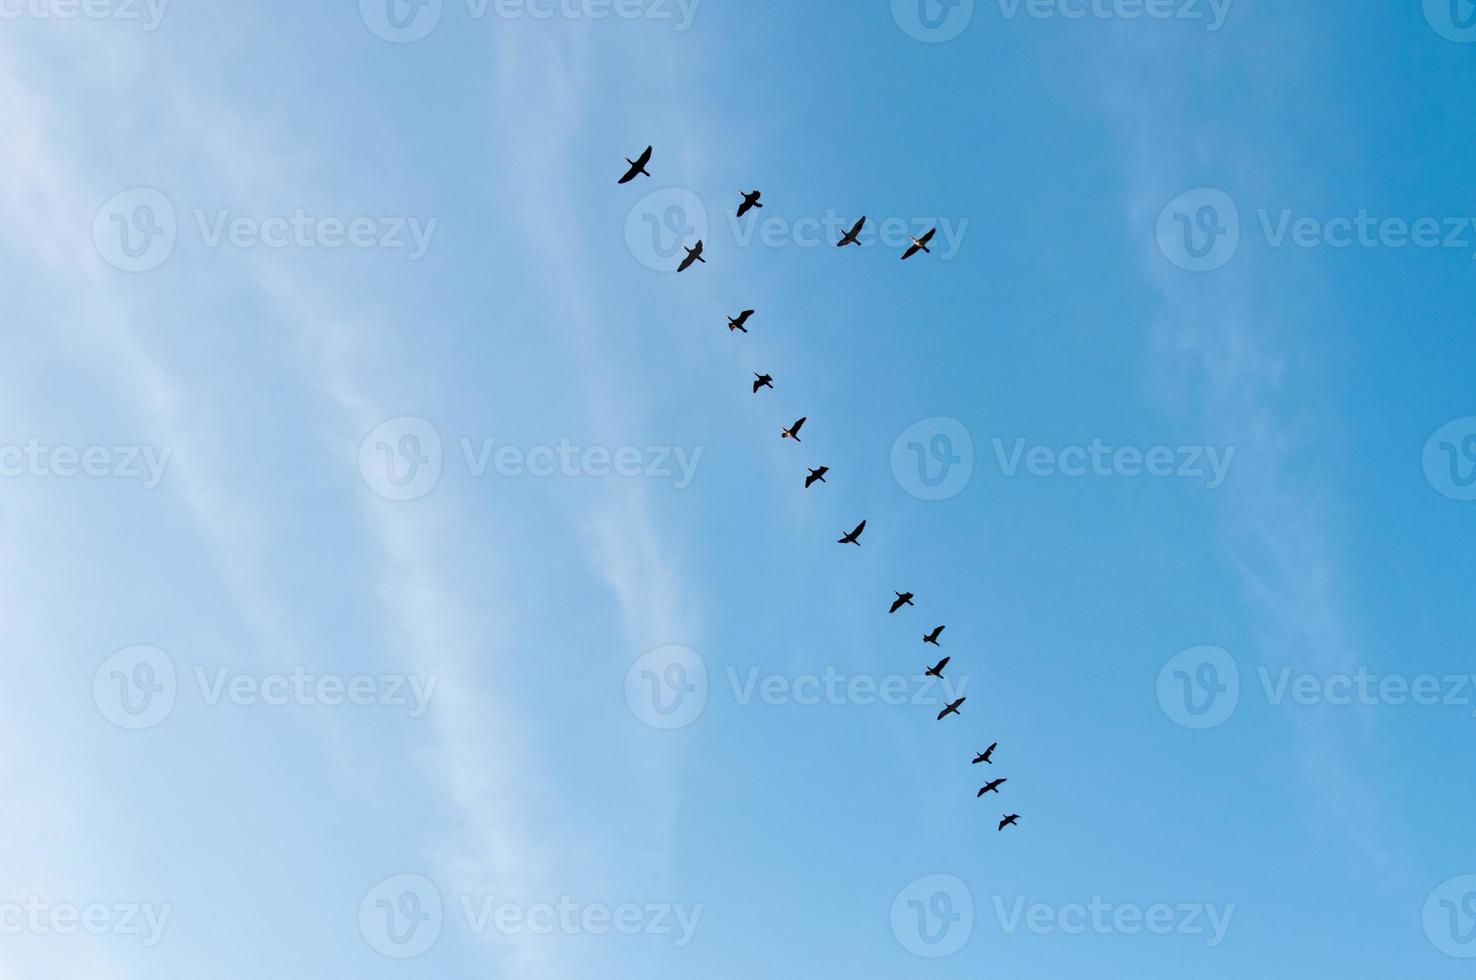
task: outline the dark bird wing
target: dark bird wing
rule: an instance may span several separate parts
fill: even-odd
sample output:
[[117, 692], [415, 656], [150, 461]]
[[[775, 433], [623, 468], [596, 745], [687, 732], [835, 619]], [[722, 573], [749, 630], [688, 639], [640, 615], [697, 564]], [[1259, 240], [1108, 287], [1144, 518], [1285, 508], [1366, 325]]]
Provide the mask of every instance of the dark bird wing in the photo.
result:
[[792, 436], [797, 436], [805, 423], [808, 417], [800, 417], [793, 425], [790, 430]]
[[866, 527], [866, 521], [862, 520], [849, 535], [854, 538], [855, 538], [860, 536]]
[[686, 271], [695, 261], [698, 253], [694, 251], [689, 253], [680, 264], [677, 271], [680, 272]]
[[933, 228], [926, 233], [919, 240], [921, 244], [925, 245], [930, 243], [936, 233], [937, 229]]
[[862, 216], [851, 229], [847, 236], [853, 238], [859, 234], [863, 227], [866, 221], [866, 217]]
[[651, 161], [653, 151], [653, 146], [648, 146], [639, 157], [636, 162], [637, 167], [642, 168]]
[[943, 657], [933, 669], [936, 672], [942, 673], [940, 672], [945, 669], [951, 658], [949, 657]]
[[914, 244], [907, 249], [902, 257], [904, 261], [921, 251], [920, 246]]

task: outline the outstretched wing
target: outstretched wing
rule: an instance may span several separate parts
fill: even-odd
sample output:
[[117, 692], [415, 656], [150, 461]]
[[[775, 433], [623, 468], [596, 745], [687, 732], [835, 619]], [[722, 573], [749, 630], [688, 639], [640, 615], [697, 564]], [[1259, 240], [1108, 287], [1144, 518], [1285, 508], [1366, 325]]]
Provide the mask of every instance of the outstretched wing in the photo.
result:
[[914, 244], [907, 249], [902, 257], [903, 262], [908, 259], [920, 251], [920, 246]]
[[918, 240], [924, 245], [929, 244], [935, 235], [937, 230], [936, 228], [932, 228]]
[[851, 537], [859, 537], [866, 527], [866, 520], [862, 520], [853, 531]]
[[862, 229], [866, 221], [866, 217], [862, 216], [855, 224], [849, 232], [849, 237], [856, 237]]
[[950, 661], [950, 657], [943, 657], [935, 667], [934, 670], [941, 673], [942, 670], [946, 668], [947, 665]]
[[637, 168], [642, 169], [650, 162], [653, 152], [653, 146], [648, 146], [640, 156], [636, 162]]
[[808, 417], [800, 417], [790, 429], [791, 435], [797, 436], [800, 432]]

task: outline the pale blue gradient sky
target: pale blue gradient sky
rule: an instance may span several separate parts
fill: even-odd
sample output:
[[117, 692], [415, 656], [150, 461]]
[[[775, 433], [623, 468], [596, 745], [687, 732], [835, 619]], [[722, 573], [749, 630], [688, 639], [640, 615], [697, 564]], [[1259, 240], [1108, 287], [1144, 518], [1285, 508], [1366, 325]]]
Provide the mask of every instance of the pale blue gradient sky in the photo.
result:
[[[1453, 219], [1476, 214], [1469, 133], [1473, 46], [1433, 2], [1329, 13], [1320, 5], [1233, 0], [1218, 31], [1202, 20], [1042, 15], [994, 2], [956, 8], [957, 38], [928, 44], [901, 1], [824, 6], [701, 0], [683, 31], [670, 19], [506, 16], [447, 0], [423, 40], [385, 41], [351, 1], [269, 13], [226, 3], [168, 4], [157, 23], [20, 16], [0, 21], [0, 275], [6, 299], [0, 446], [143, 447], [171, 453], [157, 489], [127, 476], [0, 476], [3, 784], [0, 901], [169, 907], [163, 936], [0, 934], [4, 972], [40, 978], [795, 976], [1459, 977], [1470, 970], [1421, 916], [1442, 883], [1476, 871], [1470, 840], [1472, 706], [1272, 704], [1257, 672], [1414, 677], [1471, 673], [1473, 502], [1438, 493], [1421, 460], [1437, 428], [1475, 414], [1470, 321], [1476, 230], [1457, 248], [1304, 248], [1268, 240], [1259, 217]], [[969, 696], [963, 717], [935, 723], [936, 705], [745, 704], [731, 677], [915, 674], [924, 664], [918, 634], [937, 623]], [[701, 906], [690, 943], [672, 935], [510, 934], [468, 927], [461, 902], [558, 903]], [[1233, 447], [1226, 480], [1007, 474], [997, 455], [1026, 446]], [[435, 220], [428, 249], [210, 246], [196, 224], [232, 215]], [[473, 474], [460, 440], [514, 447], [678, 447], [697, 463], [692, 478]], [[211, 703], [195, 677], [231, 674], [433, 677], [429, 706]], [[1234, 906], [1224, 937], [1011, 930], [996, 910], [1096, 900], [1115, 906]], [[673, 187], [705, 202], [709, 264], [679, 278], [647, 268], [625, 232], [644, 195]], [[179, 677], [174, 710], [156, 727], [128, 732], [93, 697], [94, 676], [114, 652], [145, 643], [165, 652]], [[381, 957], [359, 923], [375, 884], [402, 873], [432, 880], [446, 908], [438, 939], [415, 959]], [[892, 442], [915, 421], [953, 417], [972, 435], [973, 479], [948, 501], [920, 500], [892, 472]], [[690, 726], [658, 731], [627, 703], [627, 671], [650, 650], [687, 646], [707, 667], [708, 702]], [[1239, 705], [1217, 728], [1184, 728], [1157, 694], [1160, 669], [1182, 649], [1222, 647], [1239, 667]], [[405, 415], [428, 420], [442, 444], [440, 479], [417, 500], [385, 500], [359, 463], [370, 430]], [[174, 251], [148, 271], [121, 272], [92, 234], [101, 205], [136, 187], [157, 189], [178, 219]], [[1156, 233], [1166, 205], [1197, 188], [1220, 188], [1239, 210], [1240, 247], [1206, 273], [1174, 265]], [[788, 230], [832, 213], [962, 228], [956, 253], [898, 262], [896, 249], [803, 247]], [[891, 909], [910, 882], [933, 873], [956, 877], [976, 908], [952, 957], [918, 959]], [[758, 186], [776, 243], [734, 240], [736, 192]], [[1004, 797], [976, 802], [969, 756], [997, 738]], [[650, 143], [654, 178], [617, 188], [622, 159]], [[779, 426], [809, 414], [803, 448], [779, 442]], [[862, 516], [870, 522], [860, 551], [831, 543]], [[748, 337], [723, 330], [723, 315], [758, 308]], [[824, 462], [831, 484], [803, 491], [803, 467]], [[884, 604], [906, 587], [918, 608], [888, 618]], [[778, 389], [753, 397], [750, 371], [772, 372]]]

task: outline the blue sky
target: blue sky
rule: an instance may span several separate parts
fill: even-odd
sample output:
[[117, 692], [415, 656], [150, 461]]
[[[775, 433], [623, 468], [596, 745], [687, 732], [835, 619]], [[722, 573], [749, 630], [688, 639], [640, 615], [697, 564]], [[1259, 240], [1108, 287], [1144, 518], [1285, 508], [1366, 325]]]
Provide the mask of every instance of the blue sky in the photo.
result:
[[[0, 179], [7, 369], [0, 395], [0, 600], [7, 678], [1, 688], [0, 967], [20, 977], [788, 976], [1458, 977], [1476, 951], [1476, 853], [1468, 843], [1476, 698], [1471, 655], [1476, 428], [1469, 298], [1476, 247], [1467, 106], [1476, 36], [1463, 0], [1341, 11], [1255, 1], [790, 5], [771, 2], [337, 3], [266, 13], [233, 4], [0, 5]], [[938, 623], [964, 714], [940, 724], [919, 635]], [[675, 277], [675, 229], [705, 231], [708, 265]], [[994, 740], [1001, 796], [979, 800], [973, 755]], [[875, 236], [844, 252], [819, 239], [864, 213]], [[651, 143], [653, 178], [616, 187], [623, 158]], [[898, 262], [903, 235], [937, 224], [935, 254]], [[766, 207], [737, 223], [738, 191], [757, 187]], [[723, 318], [751, 306], [750, 335], [729, 334]], [[802, 447], [778, 439], [796, 416], [809, 415]], [[803, 490], [804, 467], [825, 463], [830, 484]], [[862, 549], [832, 544], [864, 516]], [[751, 394], [752, 371], [774, 374], [776, 390]], [[903, 588], [917, 607], [886, 614]]]

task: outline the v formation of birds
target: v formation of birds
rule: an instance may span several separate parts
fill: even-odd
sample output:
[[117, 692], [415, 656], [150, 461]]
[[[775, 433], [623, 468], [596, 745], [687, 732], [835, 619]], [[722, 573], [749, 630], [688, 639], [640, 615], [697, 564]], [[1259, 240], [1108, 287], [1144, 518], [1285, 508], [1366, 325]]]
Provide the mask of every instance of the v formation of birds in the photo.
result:
[[[617, 183], [625, 184], [642, 175], [651, 177], [647, 167], [653, 157], [653, 147], [649, 146], [635, 159], [625, 158], [629, 168]], [[677, 273], [686, 272], [696, 263], [706, 264], [703, 242], [699, 239], [692, 247], [682, 246], [686, 254], [678, 266]], [[920, 252], [932, 254], [929, 245], [936, 232], [936, 228], [913, 240], [901, 257], [904, 262]], [[736, 213], [740, 219], [754, 208], [763, 208], [761, 190], [744, 192]], [[867, 220], [863, 215], [836, 244], [840, 248], [860, 244], [859, 236]], [[844, 532], [838, 540], [839, 544], [860, 546], [867, 523], [863, 518], [850, 532]], [[728, 331], [748, 333], [747, 324], [756, 311], [747, 309], [728, 319]], [[781, 429], [781, 438], [799, 443], [807, 417], [801, 417], [790, 425]], [[803, 486], [808, 490], [816, 483], [826, 483], [829, 466], [822, 465], [816, 468], [809, 468]], [[913, 607], [913, 592], [894, 592], [896, 597], [890, 605], [889, 614], [895, 614], [904, 607]], [[978, 790], [976, 797], [981, 798], [990, 793], [998, 795], [1007, 778], [990, 779]], [[938, 662], [925, 670], [926, 676], [941, 680], [952, 658], [944, 655]], [[961, 696], [947, 704], [937, 716], [938, 722], [958, 713], [967, 699]], [[768, 374], [755, 374], [752, 386], [755, 396], [764, 388], [774, 389], [773, 378]], [[996, 742], [974, 757], [971, 764], [993, 764], [993, 754], [998, 746]], [[921, 638], [924, 644], [941, 647], [939, 639], [945, 627], [939, 624]], [[1020, 814], [1004, 814], [998, 825], [998, 831], [1017, 824]]]

